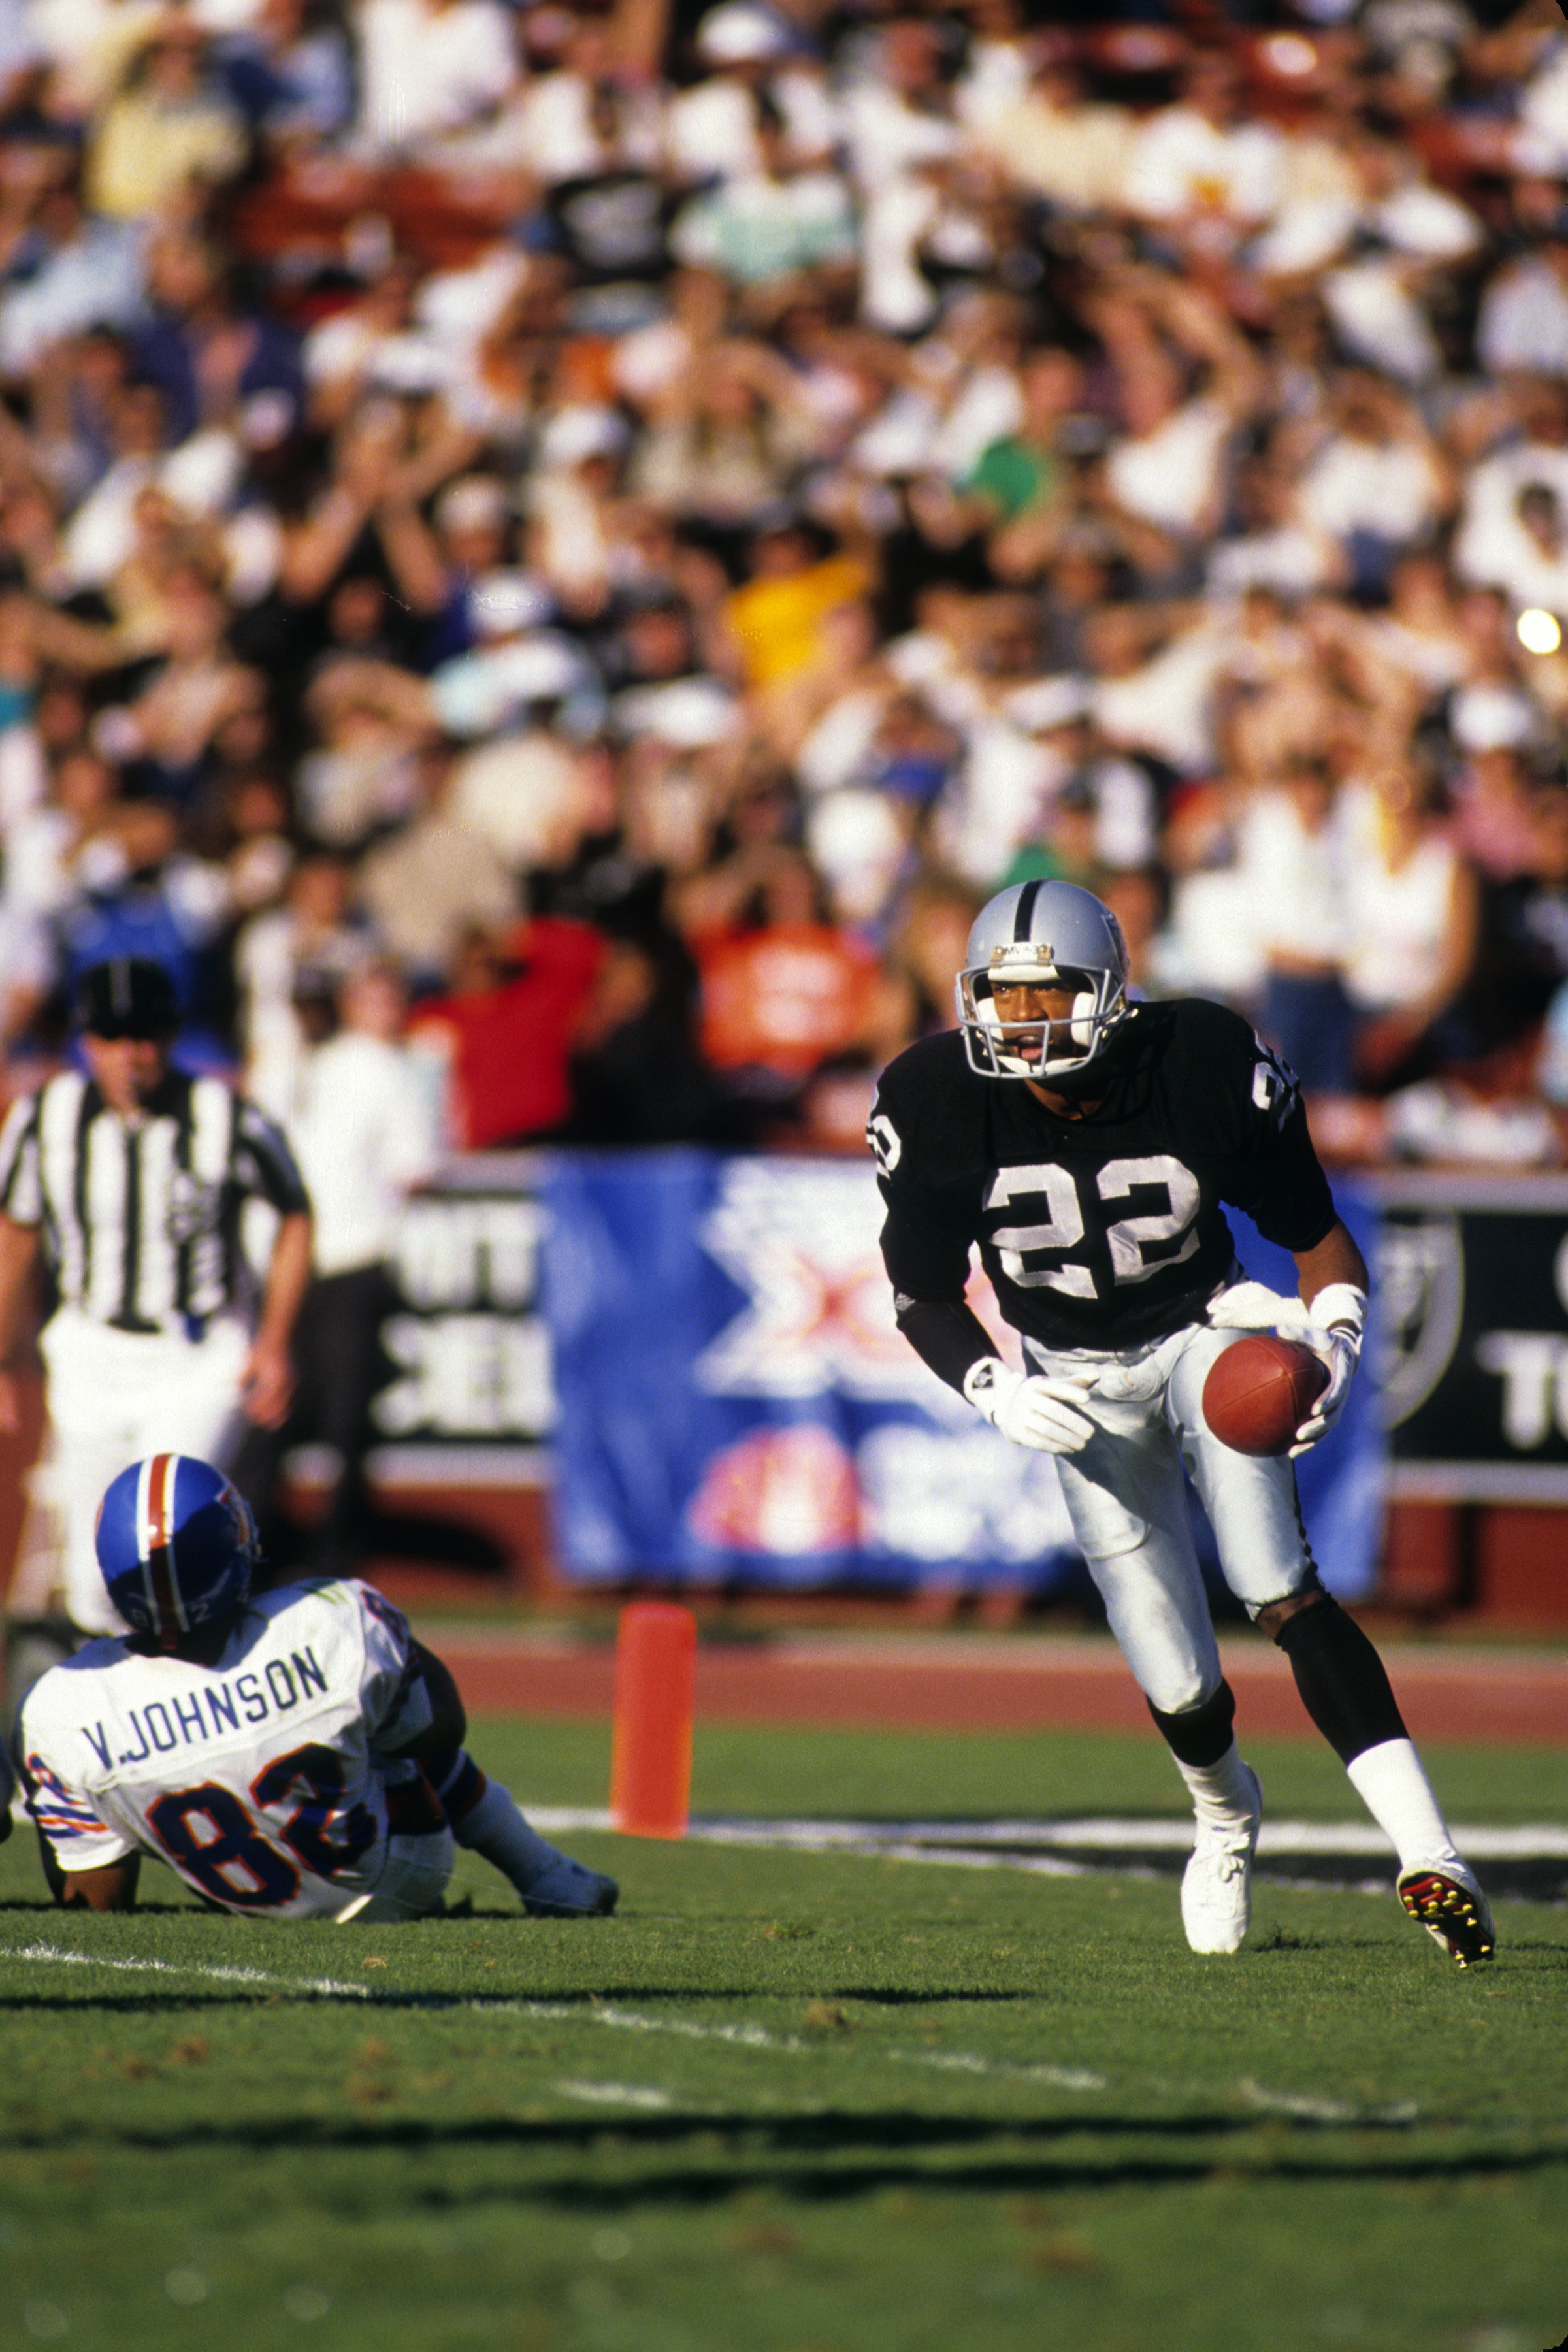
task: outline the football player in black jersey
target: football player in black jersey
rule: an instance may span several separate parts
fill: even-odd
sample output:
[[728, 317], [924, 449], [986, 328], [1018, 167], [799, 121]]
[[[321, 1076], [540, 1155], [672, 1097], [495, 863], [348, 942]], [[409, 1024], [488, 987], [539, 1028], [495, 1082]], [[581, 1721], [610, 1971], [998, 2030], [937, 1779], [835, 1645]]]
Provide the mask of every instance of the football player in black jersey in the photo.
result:
[[[1257, 1778], [1241, 1758], [1186, 1509], [1184, 1463], [1210, 1517], [1226, 1582], [1289, 1659], [1304, 1704], [1399, 1853], [1399, 1898], [1462, 1966], [1490, 1955], [1494, 1936], [1484, 1894], [1457, 1853], [1373, 1645], [1321, 1584], [1300, 1519], [1290, 1460], [1242, 1455], [1213, 1436], [1200, 1409], [1205, 1374], [1237, 1330], [1275, 1329], [1318, 1351], [1331, 1377], [1291, 1451], [1313, 1445], [1341, 1412], [1361, 1349], [1368, 1274], [1317, 1161], [1294, 1076], [1236, 1013], [1203, 1000], [1130, 1003], [1125, 946], [1112, 913], [1088, 892], [1061, 882], [1028, 882], [1000, 892], [976, 919], [957, 990], [961, 1029], [916, 1043], [884, 1072], [868, 1130], [888, 1212], [881, 1242], [901, 1329], [927, 1364], [1012, 1441], [1056, 1454], [1068, 1512], [1117, 1639], [1193, 1796], [1197, 1835], [1181, 1890], [1184, 1926], [1194, 1951], [1233, 1952], [1246, 1935], [1261, 1802]], [[1242, 1278], [1222, 1203], [1230, 1202], [1296, 1257], [1300, 1296], [1292, 1300]], [[1008, 1369], [964, 1298], [973, 1245], [1031, 1369]]]

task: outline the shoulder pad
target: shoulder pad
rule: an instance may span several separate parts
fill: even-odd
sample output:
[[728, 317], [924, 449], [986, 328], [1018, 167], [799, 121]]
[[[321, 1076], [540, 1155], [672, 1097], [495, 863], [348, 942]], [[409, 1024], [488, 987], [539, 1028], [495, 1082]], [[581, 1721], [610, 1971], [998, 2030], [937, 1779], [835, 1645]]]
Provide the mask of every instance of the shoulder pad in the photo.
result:
[[987, 1148], [987, 1097], [1000, 1082], [977, 1076], [968, 1066], [961, 1033], [955, 1030], [917, 1042], [897, 1056], [881, 1076], [868, 1130], [871, 1150], [885, 1179], [903, 1175], [929, 1182], [953, 1181], [985, 1166]]

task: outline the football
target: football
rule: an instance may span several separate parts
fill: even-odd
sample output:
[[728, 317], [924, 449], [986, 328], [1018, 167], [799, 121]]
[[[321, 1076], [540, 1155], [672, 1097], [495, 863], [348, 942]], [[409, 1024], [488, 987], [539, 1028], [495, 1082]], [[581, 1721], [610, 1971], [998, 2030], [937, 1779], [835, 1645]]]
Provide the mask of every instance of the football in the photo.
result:
[[1287, 1453], [1296, 1431], [1329, 1382], [1329, 1369], [1310, 1348], [1269, 1333], [1251, 1333], [1234, 1340], [1209, 1370], [1203, 1393], [1203, 1412], [1212, 1433], [1231, 1449], [1251, 1455], [1265, 1456]]

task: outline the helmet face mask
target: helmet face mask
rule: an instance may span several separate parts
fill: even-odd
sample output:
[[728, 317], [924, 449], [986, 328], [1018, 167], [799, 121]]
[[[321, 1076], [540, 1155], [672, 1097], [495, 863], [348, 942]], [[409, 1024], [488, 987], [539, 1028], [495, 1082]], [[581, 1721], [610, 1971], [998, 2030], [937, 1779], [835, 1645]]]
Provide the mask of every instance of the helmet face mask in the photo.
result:
[[[966, 961], [955, 986], [957, 1008], [970, 1066], [984, 1076], [1068, 1086], [1090, 1068], [1128, 1012], [1126, 950], [1116, 918], [1089, 893], [1065, 883], [1029, 883], [1002, 891], [983, 909], [971, 933]], [[1016, 989], [1052, 993], [1064, 1002], [1060, 1010], [1033, 1007], [1025, 1018], [1005, 1018], [994, 992]]]

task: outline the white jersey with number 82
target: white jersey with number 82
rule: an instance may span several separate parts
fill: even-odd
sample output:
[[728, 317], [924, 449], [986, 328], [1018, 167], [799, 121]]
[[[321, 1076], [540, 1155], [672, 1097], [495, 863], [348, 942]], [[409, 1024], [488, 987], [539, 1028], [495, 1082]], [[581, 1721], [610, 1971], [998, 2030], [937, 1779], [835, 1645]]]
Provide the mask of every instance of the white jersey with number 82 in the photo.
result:
[[239, 1616], [213, 1666], [139, 1652], [119, 1637], [97, 1640], [39, 1680], [24, 1704], [20, 1737], [31, 1811], [66, 1874], [91, 1870], [143, 1852], [167, 1861], [194, 1891], [235, 1911], [277, 1916], [334, 1916], [375, 1886], [387, 1857], [387, 1795], [374, 1751], [399, 1746], [428, 1722], [428, 1705], [404, 1617], [371, 1588], [350, 1580], [296, 1583], [258, 1597]]

